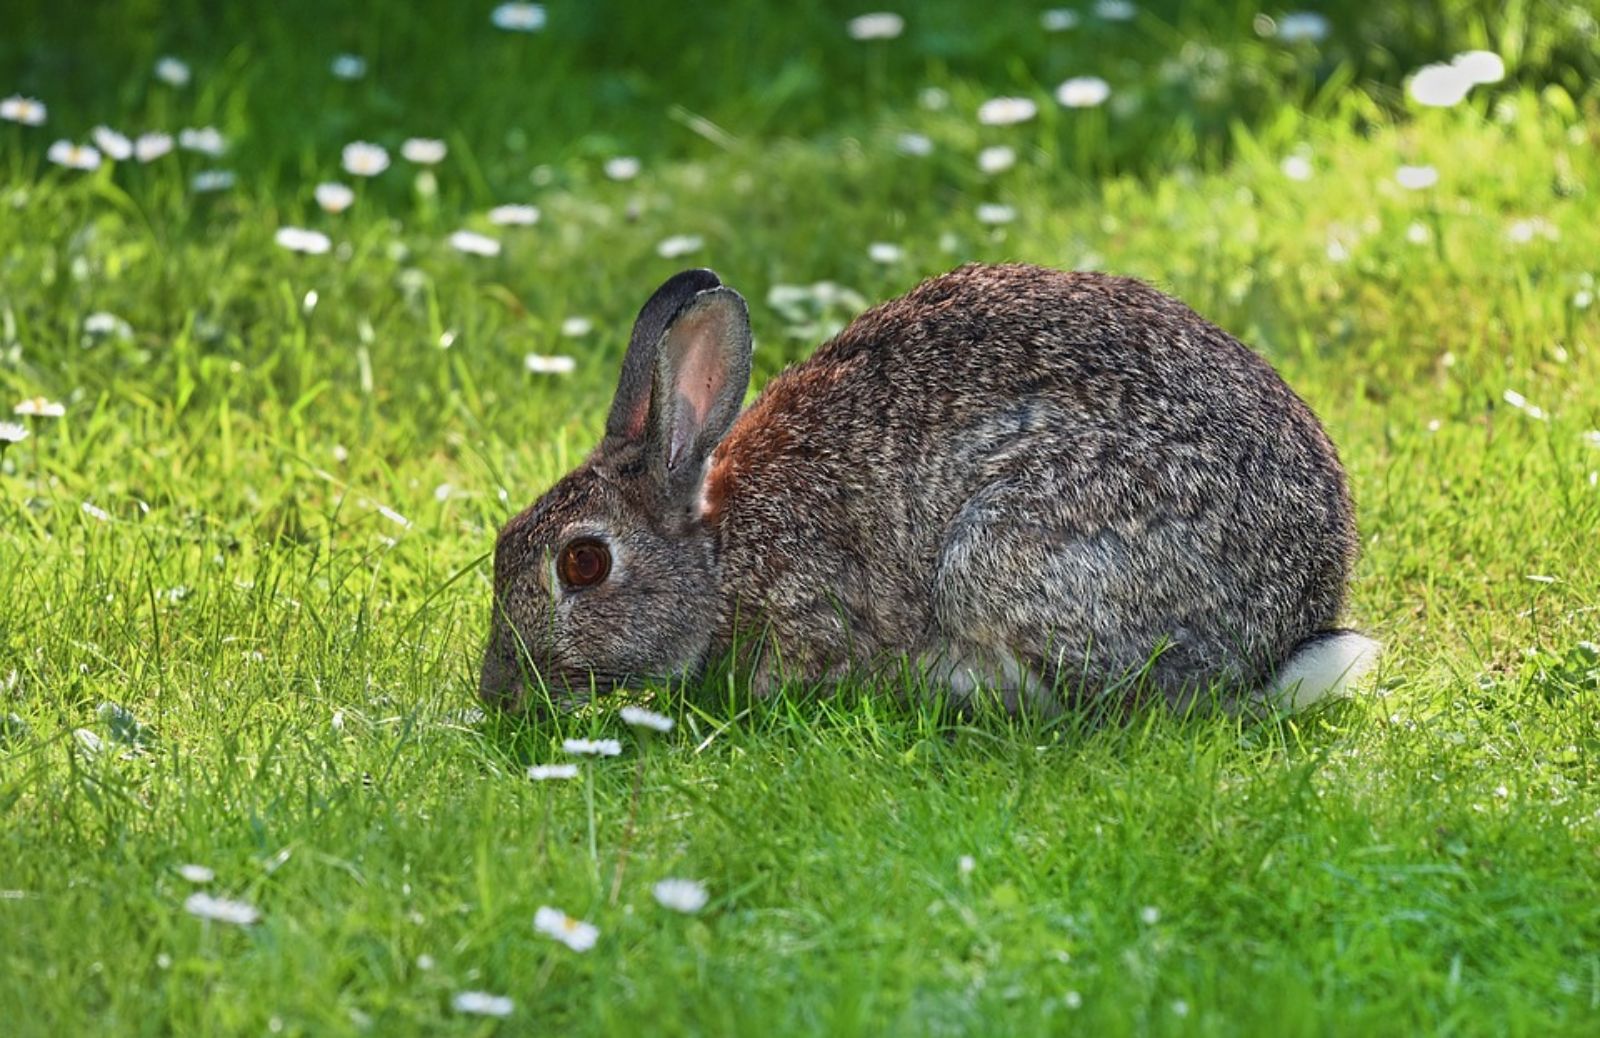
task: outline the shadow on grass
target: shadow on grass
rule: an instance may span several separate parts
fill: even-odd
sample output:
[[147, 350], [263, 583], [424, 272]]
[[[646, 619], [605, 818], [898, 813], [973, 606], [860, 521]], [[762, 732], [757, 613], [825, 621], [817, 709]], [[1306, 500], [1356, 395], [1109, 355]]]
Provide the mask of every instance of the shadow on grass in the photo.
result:
[[567, 739], [617, 739], [626, 747], [631, 732], [619, 713], [623, 706], [639, 705], [664, 714], [674, 722], [670, 733], [648, 735], [661, 749], [695, 755], [739, 752], [776, 743], [896, 756], [939, 755], [945, 750], [1013, 758], [1021, 749], [1034, 753], [1092, 752], [1122, 759], [1136, 758], [1154, 744], [1213, 744], [1220, 738], [1247, 752], [1296, 757], [1320, 754], [1327, 733], [1345, 733], [1366, 723], [1370, 710], [1361, 698], [1331, 700], [1290, 715], [1268, 709], [1229, 712], [1225, 704], [1237, 701], [1237, 689], [1213, 688], [1180, 711], [1149, 697], [1104, 696], [1063, 698], [1077, 705], [1047, 714], [1025, 707], [1012, 712], [997, 702], [961, 702], [924, 682], [847, 681], [836, 684], [785, 683], [764, 696], [724, 667], [698, 680], [619, 690], [589, 698], [583, 705], [559, 707], [545, 694], [539, 708], [515, 714], [490, 711], [463, 729], [478, 736], [489, 767], [517, 770], [548, 759]]

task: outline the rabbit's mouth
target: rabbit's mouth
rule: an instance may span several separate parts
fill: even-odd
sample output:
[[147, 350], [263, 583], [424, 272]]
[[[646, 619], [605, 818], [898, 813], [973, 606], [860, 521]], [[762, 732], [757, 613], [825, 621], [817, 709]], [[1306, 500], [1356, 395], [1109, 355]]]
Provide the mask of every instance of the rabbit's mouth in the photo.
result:
[[566, 711], [585, 705], [597, 697], [620, 689], [643, 688], [653, 683], [647, 675], [613, 674], [587, 669], [524, 669], [514, 665], [507, 667], [486, 661], [480, 681], [479, 698], [488, 707], [505, 713], [518, 714], [546, 709]]

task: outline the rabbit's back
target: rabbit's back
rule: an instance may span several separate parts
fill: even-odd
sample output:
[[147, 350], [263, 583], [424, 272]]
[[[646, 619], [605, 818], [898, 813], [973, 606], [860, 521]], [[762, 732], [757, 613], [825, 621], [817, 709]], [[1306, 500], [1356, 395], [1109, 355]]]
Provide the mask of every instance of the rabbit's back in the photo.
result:
[[1355, 553], [1353, 510], [1336, 453], [1315, 417], [1263, 359], [1181, 303], [1135, 280], [1010, 265], [964, 267], [866, 313], [803, 363], [775, 378], [724, 439], [712, 459], [705, 504], [720, 547], [723, 586], [738, 615], [724, 617], [724, 638], [751, 619], [769, 625], [785, 662], [811, 674], [882, 656], [984, 658], [994, 673], [1019, 658], [1043, 675], [1067, 668], [1096, 684], [1158, 656], [1151, 677], [1171, 693], [1223, 677], [1255, 682], [1297, 643], [1334, 622]]

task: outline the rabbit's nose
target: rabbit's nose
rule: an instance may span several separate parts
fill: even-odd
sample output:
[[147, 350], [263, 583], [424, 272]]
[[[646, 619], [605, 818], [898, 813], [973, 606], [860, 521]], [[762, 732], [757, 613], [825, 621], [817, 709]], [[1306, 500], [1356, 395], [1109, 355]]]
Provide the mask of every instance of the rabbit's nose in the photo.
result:
[[480, 675], [479, 698], [489, 708], [513, 712], [521, 708], [522, 697], [522, 678], [514, 660], [507, 660], [491, 652], [485, 656]]
[[479, 696], [484, 705], [491, 709], [508, 713], [516, 713], [520, 709], [521, 693], [514, 688], [496, 688], [486, 685], [480, 687]]

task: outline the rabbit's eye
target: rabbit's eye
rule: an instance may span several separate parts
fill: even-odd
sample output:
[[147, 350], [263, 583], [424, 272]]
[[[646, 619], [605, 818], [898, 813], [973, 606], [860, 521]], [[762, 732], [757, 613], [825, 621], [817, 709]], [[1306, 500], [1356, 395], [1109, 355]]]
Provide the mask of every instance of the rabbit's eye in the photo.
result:
[[583, 588], [595, 585], [605, 580], [611, 567], [611, 558], [607, 546], [598, 540], [586, 539], [570, 543], [563, 549], [558, 562], [558, 572], [563, 583], [570, 588]]

